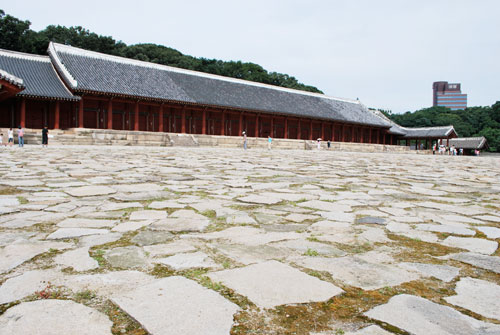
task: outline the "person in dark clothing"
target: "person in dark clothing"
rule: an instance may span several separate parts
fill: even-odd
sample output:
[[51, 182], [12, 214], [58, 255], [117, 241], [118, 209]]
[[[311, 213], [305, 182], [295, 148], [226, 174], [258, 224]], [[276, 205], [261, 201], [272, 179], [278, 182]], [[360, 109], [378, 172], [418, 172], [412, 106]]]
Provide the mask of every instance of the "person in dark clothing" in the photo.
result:
[[48, 128], [45, 126], [42, 130], [42, 147], [47, 147], [48, 145]]

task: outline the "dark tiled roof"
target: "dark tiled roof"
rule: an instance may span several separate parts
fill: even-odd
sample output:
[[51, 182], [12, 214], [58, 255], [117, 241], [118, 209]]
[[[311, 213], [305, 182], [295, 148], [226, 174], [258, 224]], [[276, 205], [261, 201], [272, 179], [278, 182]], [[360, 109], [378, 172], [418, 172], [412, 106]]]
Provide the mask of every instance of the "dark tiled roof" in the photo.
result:
[[487, 146], [487, 142], [485, 137], [472, 137], [468, 138], [456, 138], [450, 139], [450, 146], [453, 145], [457, 148], [470, 149], [482, 149], [486, 147]]
[[376, 126], [388, 128], [390, 124], [376, 116], [358, 101], [334, 98], [319, 94], [295, 90], [203, 73], [97, 53], [51, 42], [48, 52], [54, 63], [68, 85], [77, 92], [91, 92], [172, 101], [266, 112]]
[[24, 89], [25, 87], [22, 79], [15, 76], [1, 69], [0, 70], [0, 80], [3, 80], [21, 89]]
[[49, 57], [21, 53], [0, 49], [0, 69], [22, 80], [25, 89], [16, 95], [22, 96], [68, 100], [79, 100], [79, 97], [73, 95], [66, 87], [57, 74], [51, 62]]
[[389, 129], [389, 133], [403, 136], [403, 138], [446, 138], [449, 134], [454, 134], [458, 136], [453, 126], [452, 125], [448, 126], [426, 127], [416, 128], [411, 128], [403, 127], [391, 120], [387, 117], [381, 112], [377, 110], [372, 110], [373, 113], [383, 119], [391, 125], [391, 128]]

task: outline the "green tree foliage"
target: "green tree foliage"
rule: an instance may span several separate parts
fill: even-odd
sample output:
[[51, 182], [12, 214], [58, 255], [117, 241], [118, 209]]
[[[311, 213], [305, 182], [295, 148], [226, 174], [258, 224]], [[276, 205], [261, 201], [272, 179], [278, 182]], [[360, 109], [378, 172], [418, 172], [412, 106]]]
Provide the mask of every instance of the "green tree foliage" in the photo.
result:
[[500, 152], [500, 100], [490, 107], [470, 107], [463, 110], [453, 110], [443, 107], [434, 107], [422, 109], [414, 112], [407, 112], [403, 114], [393, 114], [387, 115], [395, 122], [406, 127], [420, 127], [453, 125], [460, 137], [469, 137], [484, 136], [488, 141], [490, 147], [490, 151], [496, 151]]
[[98, 35], [80, 26], [67, 28], [63, 26], [50, 25], [37, 33], [29, 28], [31, 24], [29, 21], [23, 21], [7, 14], [0, 10], [0, 48], [38, 54], [45, 54], [50, 41], [66, 44], [93, 51], [171, 66], [219, 75], [312, 92], [323, 93], [315, 87], [302, 84], [294, 77], [284, 74], [274, 72], [270, 73], [257, 64], [238, 61], [222, 61], [214, 59], [198, 58], [183, 54], [176, 50], [165, 46], [152, 44], [138, 44], [128, 46], [120, 41], [116, 41], [110, 36]]

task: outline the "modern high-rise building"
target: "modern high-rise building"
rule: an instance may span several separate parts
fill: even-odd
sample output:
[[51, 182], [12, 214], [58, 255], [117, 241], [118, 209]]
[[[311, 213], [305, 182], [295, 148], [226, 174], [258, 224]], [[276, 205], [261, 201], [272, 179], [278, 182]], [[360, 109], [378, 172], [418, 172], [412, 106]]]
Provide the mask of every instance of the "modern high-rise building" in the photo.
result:
[[449, 83], [445, 81], [433, 82], [433, 106], [441, 106], [449, 108], [452, 110], [466, 109], [467, 105], [467, 94], [462, 94], [461, 89], [461, 83]]

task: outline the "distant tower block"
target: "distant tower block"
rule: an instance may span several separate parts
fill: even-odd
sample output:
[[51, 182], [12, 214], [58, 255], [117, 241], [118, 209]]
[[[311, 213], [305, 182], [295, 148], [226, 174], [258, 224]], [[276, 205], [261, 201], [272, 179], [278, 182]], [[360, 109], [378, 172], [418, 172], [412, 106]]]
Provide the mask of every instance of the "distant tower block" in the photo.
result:
[[449, 108], [452, 110], [466, 109], [467, 105], [467, 94], [461, 94], [461, 83], [449, 83], [445, 81], [433, 82], [433, 106], [441, 106]]

